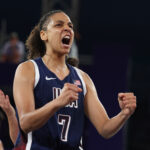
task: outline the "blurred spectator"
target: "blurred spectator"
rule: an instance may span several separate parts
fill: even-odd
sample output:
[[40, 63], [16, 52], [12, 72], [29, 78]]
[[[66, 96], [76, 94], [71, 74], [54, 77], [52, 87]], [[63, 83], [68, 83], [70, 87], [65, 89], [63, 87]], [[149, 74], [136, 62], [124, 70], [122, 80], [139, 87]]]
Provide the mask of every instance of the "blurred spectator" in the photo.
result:
[[80, 40], [80, 35], [78, 31], [75, 31], [75, 37], [73, 42], [72, 45], [69, 55], [70, 58], [74, 58], [78, 60], [79, 60], [79, 52], [77, 42], [78, 41]]
[[20, 41], [17, 33], [16, 32], [12, 32], [9, 37], [9, 41], [6, 42], [2, 48], [1, 57], [1, 61], [4, 62], [18, 63], [24, 60], [25, 51], [25, 47], [23, 42]]
[[75, 38], [74, 40], [69, 54], [69, 57], [79, 59], [79, 57], [78, 54], [79, 56], [78, 51], [78, 47], [76, 43]]

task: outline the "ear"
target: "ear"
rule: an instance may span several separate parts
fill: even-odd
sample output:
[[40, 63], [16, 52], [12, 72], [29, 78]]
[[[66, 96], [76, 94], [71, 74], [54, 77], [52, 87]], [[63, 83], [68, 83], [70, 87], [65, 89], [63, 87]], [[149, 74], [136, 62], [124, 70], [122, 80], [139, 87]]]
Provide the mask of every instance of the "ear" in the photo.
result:
[[40, 31], [40, 36], [43, 41], [46, 41], [47, 39], [47, 33], [43, 30]]

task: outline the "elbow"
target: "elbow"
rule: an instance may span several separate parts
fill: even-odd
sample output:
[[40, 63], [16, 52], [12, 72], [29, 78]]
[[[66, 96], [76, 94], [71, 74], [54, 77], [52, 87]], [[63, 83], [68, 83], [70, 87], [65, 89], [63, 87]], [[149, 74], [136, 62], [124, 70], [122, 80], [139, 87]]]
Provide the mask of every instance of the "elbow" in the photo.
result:
[[102, 125], [104, 126], [100, 129], [102, 130], [99, 130], [99, 134], [105, 139], [109, 139], [115, 134], [106, 126], [108, 125]]
[[101, 136], [105, 139], [110, 139], [114, 134], [108, 131], [105, 130], [101, 132]]
[[21, 117], [19, 123], [20, 121], [20, 127], [22, 131], [26, 134], [30, 132], [31, 131], [29, 127], [29, 123], [26, 117], [24, 116]]
[[103, 129], [102, 131], [101, 129], [101, 132], [98, 133], [105, 139], [108, 139], [112, 137], [109, 133], [109, 132]]

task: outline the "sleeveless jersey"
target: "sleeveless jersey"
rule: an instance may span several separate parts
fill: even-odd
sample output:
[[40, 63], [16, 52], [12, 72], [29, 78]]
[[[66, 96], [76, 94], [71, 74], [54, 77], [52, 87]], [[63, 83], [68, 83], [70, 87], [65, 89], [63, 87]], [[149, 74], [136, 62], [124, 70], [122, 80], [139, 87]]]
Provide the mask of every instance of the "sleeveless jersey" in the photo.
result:
[[70, 72], [68, 76], [67, 76], [62, 80], [59, 79], [53, 72], [49, 70], [43, 62], [41, 58], [37, 58], [34, 60], [30, 60], [33, 62], [35, 69], [35, 84], [34, 93], [35, 105], [35, 109], [38, 109], [59, 96], [63, 87], [65, 83], [70, 83], [75, 84], [83, 90], [79, 94], [79, 99], [75, 101], [74, 101], [62, 108], [57, 111], [42, 127], [27, 134], [27, 142], [25, 148], [25, 150], [81, 150], [83, 149], [81, 145], [80, 146], [81, 138], [83, 133], [84, 119], [84, 96], [86, 92], [86, 89], [85, 84], [80, 73], [79, 69], [76, 68], [69, 65], [67, 65]]

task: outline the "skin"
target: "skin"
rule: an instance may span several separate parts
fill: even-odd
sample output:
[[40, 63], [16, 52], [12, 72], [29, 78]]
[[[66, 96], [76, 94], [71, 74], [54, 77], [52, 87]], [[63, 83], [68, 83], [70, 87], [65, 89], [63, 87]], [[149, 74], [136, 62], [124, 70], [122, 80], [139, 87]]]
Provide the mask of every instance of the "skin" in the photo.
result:
[[[59, 97], [51, 101], [40, 108], [35, 110], [35, 104], [33, 91], [34, 89], [34, 84], [35, 80], [34, 79], [35, 75], [34, 68], [32, 62], [28, 61], [19, 65], [16, 72], [14, 82], [14, 87], [13, 89], [15, 101], [18, 111], [19, 115], [19, 119], [22, 130], [26, 133], [34, 130], [39, 128], [45, 124], [48, 120], [56, 111], [70, 103], [72, 101], [78, 99], [78, 93], [83, 90], [73, 84], [67, 83], [65, 84]], [[74, 37], [74, 33], [72, 28], [72, 24], [69, 17], [63, 13], [57, 13], [52, 16], [50, 21], [47, 27], [47, 31], [41, 31], [40, 33], [41, 39], [45, 42], [46, 48], [46, 54], [42, 58], [45, 65], [53, 72], [54, 72], [59, 79], [62, 80], [70, 73], [66, 65], [65, 60], [65, 56], [69, 53], [72, 42]], [[125, 122], [133, 113], [136, 107], [136, 98], [133, 93], [121, 93], [118, 95], [118, 99], [121, 111], [118, 115], [112, 118], [109, 118], [97, 95], [95, 87], [91, 79], [87, 74], [80, 70], [86, 85], [87, 91], [84, 102], [85, 113], [91, 121], [97, 130], [103, 137], [108, 138], [112, 136], [122, 127]], [[65, 35], [69, 35], [71, 39], [69, 45], [62, 44], [62, 39]]]
[[11, 140], [12, 140], [13, 144], [15, 144], [18, 134], [19, 131], [18, 124], [15, 111], [13, 107], [11, 106], [10, 101], [8, 95], [5, 96], [2, 90], [0, 90], [0, 107], [2, 108], [6, 115], [8, 120], [9, 128], [9, 132]]
[[3, 145], [0, 139], [0, 150], [4, 150]]

